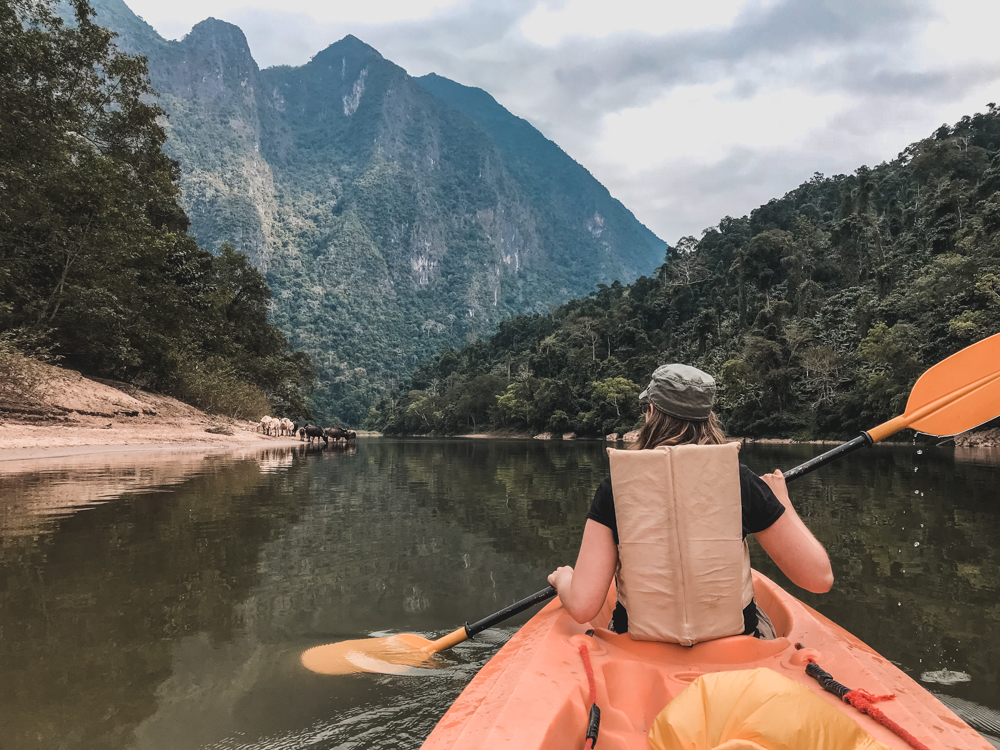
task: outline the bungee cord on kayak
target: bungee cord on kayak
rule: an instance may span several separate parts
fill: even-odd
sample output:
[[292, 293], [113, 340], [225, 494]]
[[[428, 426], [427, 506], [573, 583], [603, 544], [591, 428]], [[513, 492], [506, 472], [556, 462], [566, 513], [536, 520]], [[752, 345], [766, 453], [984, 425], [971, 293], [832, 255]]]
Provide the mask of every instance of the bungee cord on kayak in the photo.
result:
[[[587, 644], [581, 644], [578, 649], [582, 659], [587, 678], [591, 705], [585, 737], [584, 750], [592, 750], [596, 745], [600, 727], [601, 713], [597, 701], [596, 682]], [[586, 634], [591, 637], [594, 631], [590, 630]]]
[[[890, 718], [873, 703], [895, 699], [896, 694], [875, 695], [863, 689], [852, 689], [836, 681], [831, 674], [827, 672], [811, 657], [807, 657], [806, 673], [817, 681], [822, 688], [854, 707], [862, 713], [866, 714], [904, 740], [916, 750], [930, 750], [927, 746], [906, 729]], [[804, 647], [799, 643], [795, 648], [800, 649]]]

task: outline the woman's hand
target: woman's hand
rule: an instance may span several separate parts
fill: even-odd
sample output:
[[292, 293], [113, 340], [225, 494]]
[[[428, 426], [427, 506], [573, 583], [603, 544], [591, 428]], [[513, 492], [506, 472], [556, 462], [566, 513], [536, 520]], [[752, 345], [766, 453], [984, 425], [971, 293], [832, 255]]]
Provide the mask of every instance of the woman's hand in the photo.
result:
[[774, 472], [763, 475], [761, 478], [770, 488], [781, 503], [787, 508], [791, 508], [791, 502], [789, 497], [785, 478], [779, 469], [775, 469]]
[[606, 600], [618, 564], [618, 556], [611, 529], [589, 518], [585, 524], [583, 538], [575, 567], [561, 566], [548, 576], [548, 581], [557, 591], [562, 605], [577, 622], [582, 624], [591, 620], [599, 614]]
[[548, 582], [559, 592], [568, 591], [572, 585], [574, 570], [572, 566], [561, 566], [548, 576]]

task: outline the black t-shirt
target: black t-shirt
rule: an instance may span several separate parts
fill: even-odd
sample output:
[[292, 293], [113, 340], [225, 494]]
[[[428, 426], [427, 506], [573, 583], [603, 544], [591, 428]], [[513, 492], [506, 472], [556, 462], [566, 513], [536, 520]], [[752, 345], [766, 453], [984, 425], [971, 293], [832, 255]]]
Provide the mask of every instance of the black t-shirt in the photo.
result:
[[[742, 511], [742, 533], [744, 538], [749, 534], [765, 530], [778, 520], [785, 511], [784, 507], [764, 481], [744, 465], [739, 464]], [[611, 479], [610, 475], [597, 488], [587, 517], [610, 528], [616, 545], [619, 541]], [[752, 601], [744, 610], [745, 634], [751, 634], [755, 631], [758, 621], [755, 605]], [[619, 603], [614, 614], [614, 631], [621, 633], [627, 632], [627, 614], [623, 606]]]

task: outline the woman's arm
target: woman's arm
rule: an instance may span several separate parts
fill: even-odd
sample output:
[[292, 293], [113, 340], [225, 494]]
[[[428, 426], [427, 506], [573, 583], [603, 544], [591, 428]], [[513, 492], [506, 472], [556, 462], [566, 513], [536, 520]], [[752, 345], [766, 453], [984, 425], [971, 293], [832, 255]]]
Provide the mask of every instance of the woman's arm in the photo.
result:
[[569, 566], [561, 566], [548, 577], [548, 582], [556, 588], [563, 606], [578, 623], [586, 623], [598, 615], [606, 600], [618, 563], [618, 552], [610, 528], [589, 518], [586, 523], [575, 570]]
[[785, 508], [785, 513], [770, 527], [754, 535], [764, 550], [793, 583], [813, 593], [826, 593], [831, 589], [834, 581], [831, 565], [825, 549], [804, 524], [794, 509], [789, 498], [784, 477], [778, 469], [762, 477]]

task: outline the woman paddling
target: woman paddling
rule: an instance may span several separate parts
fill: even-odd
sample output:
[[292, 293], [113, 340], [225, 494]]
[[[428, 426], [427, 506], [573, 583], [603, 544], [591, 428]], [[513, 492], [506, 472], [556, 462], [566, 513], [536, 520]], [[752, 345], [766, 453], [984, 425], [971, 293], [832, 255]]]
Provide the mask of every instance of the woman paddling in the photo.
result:
[[716, 387], [711, 376], [690, 366], [675, 364], [658, 367], [639, 401], [646, 408], [646, 420], [633, 451], [610, 451], [611, 475], [598, 487], [589, 511], [576, 567], [561, 566], [547, 578], [557, 590], [563, 606], [581, 624], [598, 616], [613, 578], [617, 580], [618, 602], [609, 628], [637, 639], [674, 642], [686, 645], [736, 634], [774, 637], [769, 621], [754, 602], [746, 535], [751, 533], [793, 583], [816, 594], [829, 591], [834, 580], [827, 552], [801, 521], [789, 500], [784, 478], [779, 470], [760, 478], [737, 461], [738, 444], [728, 443], [712, 409]]

